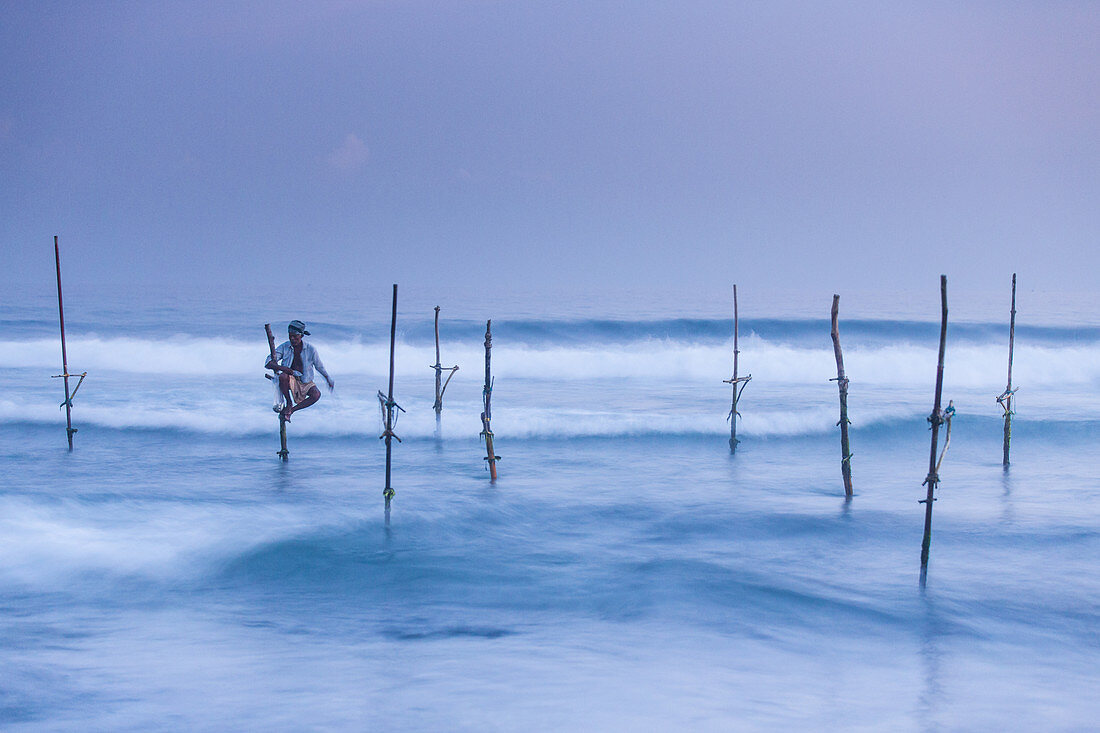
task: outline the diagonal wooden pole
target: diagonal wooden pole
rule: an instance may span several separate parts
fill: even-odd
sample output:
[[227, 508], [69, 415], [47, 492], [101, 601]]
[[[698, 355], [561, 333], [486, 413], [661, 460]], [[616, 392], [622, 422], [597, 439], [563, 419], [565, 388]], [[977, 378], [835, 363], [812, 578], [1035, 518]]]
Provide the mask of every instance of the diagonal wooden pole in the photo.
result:
[[55, 235], [54, 240], [55, 250], [56, 272], [60, 327], [62, 353], [63, 359], [63, 374], [58, 376], [63, 377], [65, 395], [66, 427], [68, 446], [69, 451], [73, 451], [73, 434], [78, 431], [72, 427], [71, 412], [72, 405], [70, 391], [65, 332], [64, 312], [62, 294], [61, 271], [59, 248], [59, 238]]
[[931, 424], [931, 441], [929, 471], [924, 483], [927, 487], [926, 498], [920, 502], [925, 504], [925, 520], [921, 556], [921, 585], [925, 582], [926, 578], [931, 536], [932, 510], [935, 499], [935, 489], [939, 481], [937, 466], [937, 453], [939, 428], [946, 420], [941, 408], [945, 348], [948, 319], [947, 292], [947, 280], [945, 275], [941, 275], [941, 326], [934, 403], [933, 411], [927, 419]]
[[391, 484], [391, 465], [393, 429], [394, 423], [394, 411], [395, 404], [393, 399], [395, 351], [395, 337], [396, 331], [398, 286], [395, 282], [393, 286], [390, 347], [388, 393], [385, 408], [385, 430], [384, 434], [386, 449], [385, 480], [385, 487], [383, 492], [385, 500], [385, 509], [387, 524], [389, 519], [391, 501], [395, 494]]

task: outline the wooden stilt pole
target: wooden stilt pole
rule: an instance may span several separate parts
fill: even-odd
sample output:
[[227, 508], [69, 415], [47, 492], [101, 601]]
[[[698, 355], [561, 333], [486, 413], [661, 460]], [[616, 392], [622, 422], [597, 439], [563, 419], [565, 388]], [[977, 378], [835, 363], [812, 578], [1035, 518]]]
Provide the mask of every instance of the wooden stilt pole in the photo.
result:
[[400, 440], [393, 431], [396, 424], [397, 414], [394, 409], [404, 411], [393, 399], [395, 341], [397, 314], [397, 301], [398, 285], [393, 284], [390, 349], [388, 394], [384, 396], [380, 391], [378, 396], [382, 405], [385, 427], [382, 437], [385, 441], [386, 449], [385, 480], [385, 487], [383, 493], [385, 501], [385, 510], [387, 525], [389, 520], [391, 501], [395, 494], [391, 484], [391, 473], [392, 439]]
[[935, 488], [939, 482], [937, 456], [939, 427], [950, 419], [941, 410], [942, 389], [946, 336], [948, 320], [947, 291], [947, 280], [945, 275], [941, 275], [941, 323], [934, 405], [931, 415], [927, 418], [931, 425], [931, 442], [929, 472], [924, 482], [927, 487], [926, 498], [919, 503], [925, 503], [925, 520], [921, 556], [921, 585], [926, 580], [931, 534], [932, 510], [935, 499]]
[[740, 415], [737, 409], [740, 394], [751, 379], [751, 374], [744, 377], [738, 377], [738, 362], [739, 350], [738, 339], [739, 321], [736, 283], [733, 287], [734, 315], [734, 338], [733, 361], [733, 374], [731, 380], [723, 380], [723, 383], [732, 384], [732, 405], [728, 418], [731, 423], [731, 431], [729, 443], [731, 453], [735, 453], [737, 444], [741, 441], [736, 438], [736, 427], [737, 419]]
[[441, 374], [444, 369], [441, 365], [440, 354], [439, 327], [439, 315], [440, 307], [435, 305], [435, 343], [436, 363], [429, 368], [435, 369], [435, 401], [433, 407], [436, 414], [437, 424], [441, 416], [443, 394], [450, 380], [459, 368], [457, 365], [449, 368], [450, 373], [445, 383], [442, 380]]
[[440, 354], [439, 331], [439, 314], [440, 308], [438, 305], [434, 307], [434, 325], [436, 361], [432, 368], [435, 370], [435, 401], [433, 407], [437, 417], [437, 421], [440, 419], [442, 406], [441, 399], [441, 387], [442, 381], [441, 374], [442, 370]]
[[1011, 420], [1014, 414], [1013, 403], [1015, 390], [1012, 385], [1012, 373], [1014, 342], [1014, 329], [1016, 313], [1016, 273], [1012, 275], [1012, 292], [1010, 322], [1010, 336], [1008, 366], [1008, 376], [1006, 389], [997, 399], [1004, 409], [1003, 458], [1003, 465], [1006, 469], [1010, 463]]
[[840, 404], [840, 417], [838, 424], [841, 430], [841, 437], [842, 459], [841, 466], [846, 498], [850, 499], [853, 495], [850, 463], [852, 456], [850, 452], [849, 437], [849, 427], [850, 423], [847, 413], [847, 402], [849, 381], [845, 373], [839, 335], [838, 322], [839, 295], [834, 293], [831, 311], [831, 335], [833, 343], [838, 375], [836, 380], [838, 384]]
[[62, 252], [57, 242], [58, 237], [54, 236], [54, 259], [57, 263], [57, 315], [62, 325], [62, 374], [58, 374], [65, 380], [65, 434], [68, 438], [70, 453], [73, 449], [73, 434], [77, 432], [73, 428], [73, 401], [68, 390], [68, 354], [65, 349], [65, 306], [62, 302]]
[[[278, 416], [279, 421], [280, 443], [280, 450], [276, 453], [284, 463], [288, 461], [289, 453], [287, 446], [286, 420], [281, 411]], [[270, 355], [270, 361], [277, 363], [276, 351], [273, 334], [271, 330], [270, 324], [265, 324], [265, 330], [269, 345]], [[279, 372], [273, 370], [273, 375], [266, 375], [275, 382], [278, 389]], [[293, 404], [293, 400], [285, 395], [283, 399], [290, 399], [290, 403]]]
[[484, 410], [481, 416], [483, 427], [481, 435], [484, 439], [486, 444], [488, 466], [491, 480], [495, 481], [497, 477], [497, 471], [496, 462], [501, 458], [494, 453], [494, 436], [491, 430], [491, 401], [493, 382], [491, 375], [491, 350], [492, 346], [491, 327], [491, 320], [487, 320], [487, 324], [484, 344], [485, 348], [485, 381], [483, 390]]
[[[69, 379], [70, 375], [68, 371], [63, 302], [62, 293], [61, 272], [58, 235], [54, 237], [55, 250], [56, 272], [60, 327], [61, 343], [63, 362], [63, 373], [57, 377], [63, 378], [65, 395], [64, 405], [66, 413], [66, 427], [68, 447], [69, 452], [73, 451], [73, 435], [78, 431], [72, 427], [71, 413], [72, 403], [72, 395], [70, 391]], [[80, 375], [82, 381], [84, 375]]]

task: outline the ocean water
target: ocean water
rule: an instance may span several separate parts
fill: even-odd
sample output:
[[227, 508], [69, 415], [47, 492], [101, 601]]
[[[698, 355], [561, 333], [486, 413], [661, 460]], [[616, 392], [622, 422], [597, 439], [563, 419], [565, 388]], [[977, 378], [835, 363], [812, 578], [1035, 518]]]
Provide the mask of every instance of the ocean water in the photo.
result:
[[[69, 370], [90, 373], [74, 403], [75, 451], [66, 450], [56, 306], [48, 292], [3, 303], [0, 363], [9, 379], [0, 406], [0, 719], [5, 730], [1014, 730], [1093, 730], [1100, 715], [1100, 461], [1100, 325], [1078, 311], [1041, 310], [1035, 293], [1017, 320], [1014, 381], [1019, 387], [1010, 469], [1001, 467], [1002, 417], [994, 398], [1006, 387], [1007, 303], [952, 310], [943, 393], [957, 408], [936, 505], [927, 585], [918, 581], [938, 329], [938, 288], [925, 300], [841, 310], [841, 336], [849, 379], [855, 497], [846, 502], [841, 481], [836, 377], [825, 297], [814, 311], [788, 299], [742, 300], [740, 372], [754, 376], [742, 395], [737, 455], [728, 450], [732, 320], [724, 295], [680, 309], [675, 301], [442, 298], [414, 292], [400, 306], [395, 397], [403, 407], [393, 451], [394, 500], [388, 526], [383, 513], [384, 450], [376, 392], [387, 382], [390, 293], [382, 289], [285, 312], [264, 299], [212, 294], [147, 307], [95, 293], [66, 293]], [[290, 461], [281, 463], [262, 325], [271, 321], [280, 341], [289, 318], [305, 319], [337, 387], [289, 425]], [[500, 477], [490, 482], [479, 437], [486, 318], [493, 318], [493, 420]], [[433, 411], [434, 304], [441, 305], [442, 363], [458, 365], [438, 424]]]

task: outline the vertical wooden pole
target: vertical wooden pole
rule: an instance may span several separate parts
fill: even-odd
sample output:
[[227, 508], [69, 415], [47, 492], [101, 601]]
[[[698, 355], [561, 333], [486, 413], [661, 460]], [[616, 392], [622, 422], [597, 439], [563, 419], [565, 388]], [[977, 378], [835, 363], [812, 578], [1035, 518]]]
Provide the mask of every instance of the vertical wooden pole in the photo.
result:
[[839, 295], [834, 293], [831, 311], [831, 334], [837, 367], [837, 376], [840, 404], [840, 419], [838, 423], [841, 429], [842, 467], [842, 475], [846, 497], [851, 498], [853, 494], [851, 475], [851, 457], [849, 441], [849, 422], [847, 413], [848, 381], [845, 373], [839, 335], [838, 321]]
[[734, 340], [733, 363], [733, 389], [731, 423], [731, 432], [730, 445], [731, 453], [735, 452], [738, 441], [736, 437], [737, 399], [738, 360], [739, 354], [739, 322], [737, 292], [737, 287], [735, 283], [733, 287], [734, 311]]
[[388, 522], [391, 501], [395, 493], [391, 483], [391, 465], [392, 445], [393, 411], [395, 404], [393, 399], [395, 339], [397, 314], [397, 299], [398, 287], [395, 283], [393, 286], [390, 349], [388, 394], [386, 405], [386, 430], [384, 434], [386, 447], [385, 482], [384, 492], [386, 517]]
[[67, 359], [64, 316], [62, 293], [61, 272], [58, 235], [54, 237], [55, 250], [56, 272], [60, 327], [62, 353], [63, 359], [63, 377], [65, 396], [66, 424], [68, 447], [69, 452], [73, 451], [73, 434], [77, 431], [72, 428], [71, 413], [71, 400]]
[[731, 380], [722, 381], [732, 385], [732, 403], [729, 417], [731, 424], [731, 431], [729, 443], [731, 454], [736, 452], [736, 445], [740, 442], [736, 436], [736, 423], [740, 413], [737, 409], [740, 394], [751, 378], [751, 374], [745, 377], [738, 377], [739, 337], [739, 320], [737, 294], [737, 288], [736, 283], [733, 287], [734, 315], [734, 338], [733, 361], [733, 374]]
[[458, 365], [448, 368], [450, 373], [445, 383], [441, 378], [441, 374], [444, 369], [441, 364], [440, 351], [439, 328], [439, 316], [440, 306], [435, 306], [435, 343], [436, 363], [430, 366], [435, 372], [435, 401], [433, 407], [436, 413], [437, 433], [437, 437], [439, 436], [442, 407], [442, 399], [449, 383], [455, 372], [459, 369]]
[[[276, 453], [284, 463], [288, 461], [289, 453], [287, 446], [286, 420], [284, 415], [280, 412], [278, 416], [279, 420], [280, 442], [280, 450]], [[269, 345], [270, 357], [270, 361], [276, 361], [276, 351], [273, 334], [271, 330], [270, 324], [265, 324], [265, 330]], [[278, 390], [279, 381], [279, 371], [273, 370], [273, 379]], [[284, 394], [284, 400], [288, 398]]]
[[493, 381], [491, 375], [491, 350], [492, 346], [491, 327], [491, 320], [487, 320], [487, 324], [484, 344], [485, 348], [485, 381], [483, 390], [484, 404], [484, 410], [481, 416], [483, 427], [482, 436], [486, 442], [487, 458], [491, 480], [495, 481], [497, 477], [497, 471], [496, 462], [501, 458], [494, 453], [494, 438], [491, 428], [491, 401]]
[[946, 421], [941, 409], [942, 388], [946, 335], [948, 319], [947, 292], [947, 280], [945, 275], [941, 275], [941, 323], [934, 405], [931, 415], [927, 418], [931, 425], [931, 440], [929, 472], [924, 482], [927, 487], [926, 499], [922, 500], [925, 505], [925, 520], [921, 556], [921, 583], [924, 584], [926, 577], [931, 535], [932, 510], [935, 497], [935, 489], [939, 481], [937, 470], [937, 450], [940, 425]]
[[1003, 466], [1007, 468], [1010, 462], [1011, 420], [1012, 422], [1014, 391], [1012, 385], [1012, 373], [1014, 342], [1014, 328], [1016, 313], [1016, 273], [1012, 275], [1012, 291], [1010, 321], [1010, 334], [1007, 387], [1005, 391], [998, 400], [1004, 408], [1003, 457]]
[[441, 396], [441, 388], [442, 382], [441, 375], [442, 369], [440, 355], [439, 328], [439, 316], [440, 306], [434, 306], [435, 315], [434, 322], [435, 344], [436, 361], [433, 367], [435, 371], [435, 401], [433, 406], [436, 414], [437, 422], [440, 420], [442, 407]]

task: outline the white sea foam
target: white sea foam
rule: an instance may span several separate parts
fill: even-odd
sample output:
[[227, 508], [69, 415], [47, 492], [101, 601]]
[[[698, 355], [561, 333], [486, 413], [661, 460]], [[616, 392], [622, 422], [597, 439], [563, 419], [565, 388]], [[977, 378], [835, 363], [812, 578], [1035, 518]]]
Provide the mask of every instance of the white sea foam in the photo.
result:
[[[499, 341], [493, 351], [493, 372], [506, 387], [494, 400], [494, 428], [504, 435], [528, 437], [717, 433], [727, 432], [728, 388], [720, 382], [731, 370], [729, 345], [646, 338], [622, 345], [514, 346]], [[261, 378], [264, 352], [253, 343], [216, 338], [167, 340], [99, 337], [70, 340], [71, 369], [89, 370], [93, 379], [78, 398], [77, 422], [117, 429], [180, 430], [232, 435], [266, 435], [272, 433], [271, 390]], [[743, 339], [739, 374], [753, 374], [740, 433], [764, 436], [810, 434], [835, 429], [836, 391], [827, 381], [836, 375], [833, 349], [790, 346], [753, 336]], [[845, 353], [846, 372], [851, 380], [850, 414], [860, 427], [920, 417], [928, 412], [937, 356], [935, 348], [907, 343], [887, 343], [877, 346], [854, 346]], [[385, 385], [389, 343], [321, 342], [319, 348], [341, 389], [292, 423], [294, 434], [377, 437], [380, 430], [375, 388]], [[1013, 382], [1022, 387], [1020, 398], [1042, 419], [1091, 419], [1097, 405], [1096, 386], [1100, 385], [1100, 343], [1017, 347]], [[1007, 350], [1003, 345], [964, 343], [947, 349], [944, 399], [955, 399], [958, 409], [979, 415], [996, 415], [992, 398], [1004, 388]], [[435, 359], [433, 346], [397, 345], [398, 394], [405, 409], [398, 434], [413, 438], [435, 435], [430, 365]], [[480, 431], [482, 346], [478, 343], [446, 350], [447, 362], [463, 365], [450, 390], [446, 416], [448, 438], [475, 439]], [[61, 420], [59, 387], [45, 377], [0, 401], [0, 421], [50, 424]], [[56, 371], [57, 342], [43, 339], [0, 343], [0, 368]]]
[[[646, 338], [629, 344], [531, 347], [498, 342], [493, 351], [493, 373], [510, 377], [559, 380], [634, 379], [710, 381], [731, 371], [731, 346]], [[194, 339], [153, 340], [122, 337], [69, 339], [70, 370], [76, 371], [195, 376], [250, 376], [262, 371], [265, 353], [257, 344], [224, 339]], [[836, 375], [832, 348], [795, 347], [754, 337], [742, 340], [739, 372], [777, 383], [815, 383]], [[928, 382], [934, 376], [937, 358], [934, 346], [893, 343], [848, 348], [844, 355], [849, 378], [867, 384], [898, 385]], [[1014, 379], [1033, 386], [1100, 383], [1100, 343], [1060, 346], [1018, 344], [1014, 359]], [[1001, 381], [1006, 369], [1007, 347], [997, 344], [949, 345], [946, 356], [947, 375], [954, 385], [977, 388]], [[329, 371], [335, 375], [385, 376], [388, 366], [388, 344], [345, 341], [317, 345]], [[60, 370], [57, 341], [41, 339], [0, 343], [0, 367]], [[435, 361], [434, 347], [398, 343], [396, 358], [398, 374], [420, 373]], [[481, 344], [447, 348], [446, 360], [477, 371], [485, 358]]]
[[[493, 413], [494, 432], [506, 438], [618, 437], [666, 434], [722, 435], [729, 432], [728, 403], [720, 398], [694, 404], [688, 409], [651, 404], [644, 409], [616, 403], [581, 408], [510, 404], [502, 400]], [[152, 404], [123, 408], [83, 403], [73, 416], [79, 426], [96, 425], [110, 429], [179, 430], [231, 436], [258, 436], [275, 434], [275, 416], [265, 404], [242, 408], [237, 402], [201, 400], [192, 405]], [[837, 411], [834, 390], [830, 400], [797, 405], [772, 403], [764, 396], [743, 403], [738, 433], [759, 436], [790, 436], [834, 432]], [[298, 436], [353, 437], [375, 442], [382, 430], [377, 403], [345, 399], [328, 401], [292, 419], [291, 433]], [[922, 394], [919, 400], [893, 399], [875, 402], [861, 395], [850, 401], [850, 415], [857, 428], [864, 429], [905, 420], [922, 421], [930, 406], [931, 395]], [[481, 403], [448, 402], [443, 424], [446, 440], [479, 440]], [[55, 405], [5, 400], [0, 401], [0, 421], [63, 425], [64, 418]], [[407, 403], [408, 412], [401, 415], [396, 431], [402, 439], [422, 439], [436, 436], [435, 416], [428, 401]], [[981, 395], [969, 404], [955, 400], [962, 410], [972, 409], [989, 417], [999, 413], [990, 395]], [[1046, 408], [1046, 418], [1087, 419], [1087, 414], [1069, 404], [1062, 410]]]
[[[154, 511], [138, 502], [109, 506], [91, 520], [80, 503], [70, 500], [44, 505], [20, 496], [0, 497], [0, 576], [14, 581], [39, 583], [66, 578], [76, 573], [109, 572], [114, 575], [135, 575], [153, 578], [174, 577], [189, 571], [201, 571], [207, 559], [220, 553], [232, 553], [293, 532], [308, 523], [289, 508], [266, 507], [261, 518], [253, 510], [239, 507], [192, 505], [173, 505], [171, 512], [159, 507]], [[232, 547], [225, 547], [228, 536], [233, 537]], [[126, 532], [118, 532], [118, 526], [126, 526]]]

